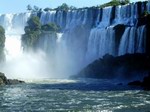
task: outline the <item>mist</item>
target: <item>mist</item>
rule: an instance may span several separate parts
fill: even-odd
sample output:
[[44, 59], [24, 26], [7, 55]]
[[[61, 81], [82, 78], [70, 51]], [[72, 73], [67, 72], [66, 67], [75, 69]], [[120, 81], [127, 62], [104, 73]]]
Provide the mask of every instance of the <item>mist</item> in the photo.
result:
[[32, 50], [27, 52], [24, 52], [21, 44], [21, 37], [23, 33], [24, 35], [24, 28], [27, 24], [27, 21], [31, 14], [27, 13], [21, 13], [19, 14], [10, 14], [0, 15], [0, 24], [4, 27], [5, 31], [6, 40], [5, 41], [5, 54], [6, 58], [5, 62], [1, 63], [0, 66], [0, 71], [6, 74], [7, 77], [13, 79], [33, 79], [62, 78], [67, 78], [76, 71], [77, 66], [76, 68], [78, 62], [74, 60], [73, 59], [70, 52], [68, 50], [66, 46], [66, 44], [63, 38], [63, 34], [61, 33], [57, 34], [57, 37], [53, 37], [45, 36], [41, 37], [41, 38], [37, 44], [37, 50], [35, 51]]
[[[45, 45], [43, 49], [41, 44], [41, 47], [39, 44], [39, 49], [35, 51], [32, 51], [24, 52], [22, 47], [21, 44], [21, 35], [9, 35], [11, 34], [7, 35], [6, 34], [5, 51], [6, 58], [5, 62], [1, 63], [0, 71], [5, 73], [8, 78], [15, 79], [13, 78], [22, 79], [38, 79], [57, 78], [67, 78], [72, 74], [74, 70], [72, 70], [74, 66], [74, 63], [69, 54], [65, 49], [60, 41], [62, 35], [59, 34], [59, 35], [56, 41], [57, 46], [54, 47], [56, 48], [51, 48], [57, 50], [54, 52], [48, 52], [46, 47], [50, 47]], [[44, 40], [50, 42], [44, 38], [46, 37], [42, 37]]]

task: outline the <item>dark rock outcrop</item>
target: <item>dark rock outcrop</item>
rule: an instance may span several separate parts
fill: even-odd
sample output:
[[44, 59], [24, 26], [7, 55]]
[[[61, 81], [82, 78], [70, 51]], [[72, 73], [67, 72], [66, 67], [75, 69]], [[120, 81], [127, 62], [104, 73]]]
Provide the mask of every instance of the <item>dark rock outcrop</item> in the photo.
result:
[[7, 84], [7, 79], [5, 75], [5, 74], [0, 72], [0, 85], [4, 85]]
[[142, 84], [142, 82], [138, 80], [137, 81], [133, 81], [128, 83], [128, 85], [135, 86], [141, 86]]
[[116, 38], [115, 39], [116, 44], [115, 45], [115, 49], [116, 51], [114, 52], [118, 53], [119, 48], [118, 50], [120, 42], [120, 41], [123, 34], [125, 30], [125, 28], [126, 26], [122, 24], [119, 24], [115, 26], [114, 29]]
[[108, 78], [115, 78], [117, 77], [127, 79], [131, 79], [137, 77], [142, 79], [146, 74], [147, 73], [149, 72], [150, 68], [150, 57], [145, 54], [141, 54], [137, 53], [135, 54], [127, 54], [122, 56], [114, 57], [110, 55], [106, 55], [101, 59], [99, 59], [90, 64], [80, 72], [76, 75], [75, 74], [74, 78]]
[[8, 79], [7, 82], [8, 86], [9, 85], [17, 84], [24, 83], [26, 82], [16, 79]]
[[145, 90], [150, 90], [150, 73], [148, 76], [144, 77], [142, 84], [142, 86], [144, 89]]
[[137, 81], [129, 82], [128, 85], [133, 86], [139, 86], [143, 88], [145, 90], [150, 90], [150, 72], [149, 75], [145, 77], [144, 77], [143, 81]]
[[16, 84], [24, 83], [26, 82], [22, 81], [15, 79], [7, 79], [5, 75], [5, 74], [0, 72], [0, 85], [9, 85]]

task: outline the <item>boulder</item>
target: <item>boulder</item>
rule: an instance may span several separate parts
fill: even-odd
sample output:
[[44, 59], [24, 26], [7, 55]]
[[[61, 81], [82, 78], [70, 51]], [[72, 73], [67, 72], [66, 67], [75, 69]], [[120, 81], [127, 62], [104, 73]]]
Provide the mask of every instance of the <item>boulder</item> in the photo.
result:
[[25, 83], [25, 82], [20, 80], [14, 79], [7, 79], [5, 75], [5, 74], [0, 72], [0, 85], [11, 85], [16, 84]]
[[128, 85], [133, 86], [141, 86], [142, 84], [142, 82], [138, 80], [137, 81], [133, 81], [128, 83]]
[[17, 84], [24, 83], [26, 82], [16, 79], [8, 79], [7, 82], [8, 85], [12, 85]]
[[145, 77], [144, 78], [142, 82], [140, 81], [133, 81], [128, 83], [128, 85], [133, 86], [139, 86], [143, 88], [145, 90], [150, 90], [150, 72], [149, 75]]
[[0, 85], [4, 85], [7, 84], [7, 77], [6, 79], [5, 74], [0, 72]]
[[150, 90], [150, 73], [148, 76], [144, 77], [143, 81], [141, 86], [145, 89], [143, 90]]

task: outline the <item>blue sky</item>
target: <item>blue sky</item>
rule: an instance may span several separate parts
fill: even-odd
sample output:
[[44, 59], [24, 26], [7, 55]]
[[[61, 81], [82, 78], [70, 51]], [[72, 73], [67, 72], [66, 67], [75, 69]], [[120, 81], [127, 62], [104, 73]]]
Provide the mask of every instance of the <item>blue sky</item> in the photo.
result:
[[[72, 5], [78, 7], [92, 6], [105, 3], [111, 1], [109, 0], [1, 0], [0, 3], [0, 12], [1, 14], [6, 13], [13, 13], [24, 12], [26, 11], [26, 7], [29, 3], [31, 6], [35, 6], [34, 5], [38, 6], [42, 8], [49, 7], [54, 8], [62, 4], [63, 3], [67, 3], [68, 5]], [[139, 0], [130, 0], [132, 2], [139, 1]], [[140, 1], [142, 1], [144, 0], [140, 0]]]

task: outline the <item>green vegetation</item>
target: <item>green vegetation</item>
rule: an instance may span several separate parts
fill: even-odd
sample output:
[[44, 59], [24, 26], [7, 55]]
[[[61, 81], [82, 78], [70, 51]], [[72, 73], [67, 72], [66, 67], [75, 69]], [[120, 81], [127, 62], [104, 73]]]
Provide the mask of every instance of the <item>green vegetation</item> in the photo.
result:
[[[81, 9], [96, 8], [102, 8], [110, 6], [114, 6], [123, 5], [130, 3], [130, 0], [111, 0], [110, 2], [100, 5], [89, 7], [78, 8], [80, 10]], [[77, 8], [76, 7], [72, 6], [67, 5], [69, 4], [63, 3], [62, 5], [58, 6], [58, 7], [53, 9], [53, 8], [46, 7], [44, 10], [43, 8], [43, 10], [47, 12], [47, 11], [58, 10], [64, 11], [73, 10], [77, 10]], [[36, 13], [41, 13], [42, 9], [38, 7], [37, 6], [33, 6], [33, 7], [30, 5], [28, 5], [27, 8], [27, 10], [33, 13], [38, 12]]]
[[73, 6], [70, 6], [65, 3], [61, 4], [63, 5], [58, 6], [58, 7], [53, 9], [48, 7], [43, 10], [45, 11], [48, 12], [46, 11], [59, 10], [65, 11], [72, 10], [76, 10], [77, 8]]
[[37, 6], [33, 6], [33, 8], [31, 5], [27, 5], [27, 10], [30, 12], [40, 12], [42, 9]]
[[58, 10], [66, 11], [71, 10], [76, 10], [77, 8], [73, 6], [70, 6], [65, 3], [61, 4], [63, 5], [58, 6], [58, 7], [53, 9], [53, 8], [46, 7], [45, 9], [39, 8], [38, 6], [34, 6], [32, 7], [31, 5], [27, 5], [27, 11], [31, 12], [32, 13], [39, 13], [43, 10], [47, 12], [47, 11]]
[[47, 12], [48, 11], [54, 10], [48, 7], [43, 10], [45, 11]]
[[36, 16], [34, 16], [30, 18], [27, 23], [28, 23], [28, 27], [27, 25], [24, 30], [25, 30], [25, 34], [23, 35], [22, 36], [22, 44], [24, 49], [33, 48], [35, 46], [36, 42], [38, 39], [41, 32], [40, 29], [41, 31], [41, 24], [39, 18]]
[[[123, 5], [130, 3], [130, 0], [111, 0], [111, 1], [102, 5], [98, 6], [89, 7], [79, 8], [80, 9], [94, 8], [98, 8], [96, 7], [101, 8], [102, 8], [110, 6], [114, 6]], [[76, 10], [77, 8], [73, 6], [69, 6], [65, 3], [64, 3], [60, 6], [59, 6], [53, 10], [61, 10], [65, 11], [72, 10]], [[43, 9], [46, 11], [51, 10], [53, 9], [47, 8]]]
[[59, 6], [56, 8], [54, 9], [56, 10], [60, 10], [65, 11], [78, 9], [76, 7], [67, 5], [68, 4], [64, 3], [63, 4]]
[[144, 16], [148, 16], [150, 13], [148, 11], [144, 11], [141, 16], [144, 17]]
[[62, 10], [66, 11], [69, 10], [69, 6], [65, 3], [61, 4], [63, 5], [57, 7], [57, 10]]
[[5, 44], [5, 31], [3, 27], [1, 25], [0, 28], [0, 61], [3, 61], [5, 58], [4, 50]]
[[36, 15], [40, 18], [42, 12], [42, 8], [40, 8], [37, 6], [33, 6], [33, 7], [30, 5], [27, 6], [27, 11], [31, 12], [33, 15]]
[[60, 27], [53, 23], [49, 23], [47, 24], [42, 26], [42, 31], [47, 31], [58, 32], [60, 29]]
[[27, 8], [28, 11], [32, 11], [32, 9], [31, 5], [28, 5]]
[[28, 21], [27, 20], [28, 25], [31, 30], [40, 30], [41, 28], [41, 24], [39, 18], [36, 16], [31, 17]]
[[108, 7], [109, 6], [113, 6], [124, 5], [130, 3], [130, 0], [112, 0], [109, 2], [99, 6], [101, 8]]
[[60, 29], [56, 24], [52, 23], [47, 24], [43, 25], [41, 25], [39, 17], [35, 16], [33, 16], [28, 20], [27, 24], [28, 22], [28, 26], [26, 26], [24, 30], [25, 30], [25, 34], [22, 35], [22, 45], [24, 49], [25, 50], [34, 49], [36, 47], [36, 43], [37, 43], [39, 38], [40, 38], [43, 33], [45, 33], [45, 31], [51, 33], [55, 33], [59, 31]]

